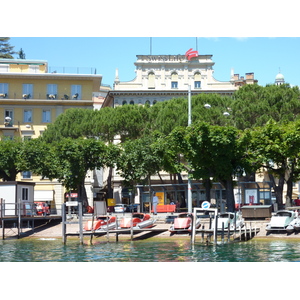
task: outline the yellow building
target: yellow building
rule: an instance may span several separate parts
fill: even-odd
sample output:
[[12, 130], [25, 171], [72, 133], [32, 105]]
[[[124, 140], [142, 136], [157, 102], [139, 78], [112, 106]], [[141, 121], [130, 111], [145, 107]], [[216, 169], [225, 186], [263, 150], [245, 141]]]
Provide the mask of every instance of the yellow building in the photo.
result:
[[[1, 138], [5, 138], [22, 137], [23, 139], [36, 138], [41, 135], [49, 123], [54, 122], [59, 115], [69, 108], [80, 108], [93, 109], [94, 100], [99, 96], [99, 91], [102, 79], [102, 75], [70, 74], [54, 73], [48, 73], [48, 65], [47, 61], [16, 59], [0, 59], [0, 132]], [[60, 213], [61, 205], [64, 201], [64, 190], [60, 183], [43, 179], [28, 172], [24, 172], [16, 179], [22, 181], [29, 181], [36, 182], [35, 189], [35, 201], [47, 201], [51, 206], [52, 212], [56, 213]], [[87, 180], [86, 184], [91, 187], [87, 189], [89, 201], [92, 205], [93, 197], [93, 192], [92, 188], [93, 178], [88, 179], [93, 176], [87, 176]]]

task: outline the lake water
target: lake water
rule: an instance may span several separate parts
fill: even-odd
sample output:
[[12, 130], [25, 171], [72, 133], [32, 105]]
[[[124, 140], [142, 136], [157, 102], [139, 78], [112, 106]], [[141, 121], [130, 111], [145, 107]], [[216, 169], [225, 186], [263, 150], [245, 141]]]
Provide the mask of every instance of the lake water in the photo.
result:
[[0, 261], [3, 262], [296, 262], [300, 261], [300, 240], [287, 240], [289, 239], [277, 240], [253, 240], [242, 242], [221, 243], [208, 245], [196, 243], [192, 246], [189, 239], [185, 240], [181, 239], [169, 241], [165, 241], [161, 239], [142, 241], [118, 241], [120, 242], [94, 241], [93, 245], [88, 244], [80, 245], [79, 240], [68, 240], [65, 246], [60, 239], [13, 239], [13, 240], [0, 240]]

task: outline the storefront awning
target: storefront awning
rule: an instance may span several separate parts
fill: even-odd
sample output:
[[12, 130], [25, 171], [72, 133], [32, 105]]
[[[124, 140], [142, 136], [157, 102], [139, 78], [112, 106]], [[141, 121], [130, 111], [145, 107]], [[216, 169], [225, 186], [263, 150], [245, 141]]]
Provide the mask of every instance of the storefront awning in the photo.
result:
[[34, 201], [53, 201], [53, 199], [54, 191], [52, 190], [45, 190], [41, 191], [35, 190], [34, 193]]

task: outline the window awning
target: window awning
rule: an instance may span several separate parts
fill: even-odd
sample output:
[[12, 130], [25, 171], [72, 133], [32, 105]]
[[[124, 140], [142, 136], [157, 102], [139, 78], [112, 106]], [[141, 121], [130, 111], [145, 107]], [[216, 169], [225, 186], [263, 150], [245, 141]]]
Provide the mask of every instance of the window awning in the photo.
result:
[[42, 190], [44, 191], [35, 190], [34, 193], [34, 201], [53, 201], [53, 199], [54, 191], [52, 190]]

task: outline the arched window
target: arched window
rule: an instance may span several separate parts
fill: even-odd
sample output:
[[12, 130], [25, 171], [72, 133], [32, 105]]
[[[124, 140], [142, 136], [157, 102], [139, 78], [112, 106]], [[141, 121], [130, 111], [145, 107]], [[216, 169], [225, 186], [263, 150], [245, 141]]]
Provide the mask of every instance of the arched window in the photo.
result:
[[157, 100], [153, 100], [153, 104], [154, 106], [157, 102]]
[[148, 88], [150, 89], [154, 89], [155, 87], [155, 76], [154, 72], [150, 72], [148, 75]]
[[145, 105], [150, 105], [150, 101], [148, 100], [146, 100], [145, 103]]
[[125, 100], [123, 100], [122, 105], [126, 105], [127, 103], [127, 101]]
[[178, 87], [178, 74], [175, 72], [174, 71], [171, 75], [171, 88], [174, 89], [172, 88], [177, 89]]
[[196, 72], [194, 75], [194, 87], [195, 89], [200, 88], [201, 88], [201, 76], [200, 72]]
[[134, 105], [135, 104], [133, 100], [131, 100], [130, 103], [130, 105]]

